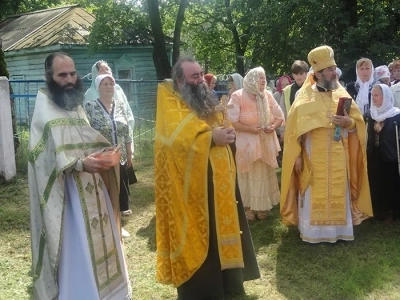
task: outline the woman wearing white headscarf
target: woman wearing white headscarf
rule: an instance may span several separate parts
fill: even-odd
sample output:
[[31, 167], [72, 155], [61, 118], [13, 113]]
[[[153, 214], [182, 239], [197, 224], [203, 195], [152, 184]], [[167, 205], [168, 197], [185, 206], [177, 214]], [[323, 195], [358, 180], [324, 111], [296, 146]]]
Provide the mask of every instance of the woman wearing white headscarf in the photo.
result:
[[362, 114], [369, 110], [371, 102], [371, 90], [373, 86], [375, 81], [374, 76], [374, 67], [371, 60], [367, 58], [362, 58], [357, 61], [356, 66], [356, 72], [357, 78], [356, 82], [353, 82], [346, 85], [346, 90], [355, 101], [357, 104]]
[[228, 81], [229, 90], [228, 91], [228, 97], [230, 98], [233, 93], [238, 90], [243, 88], [243, 77], [238, 73], [234, 73], [229, 76]]
[[[87, 101], [95, 100], [99, 98], [99, 93], [95, 86], [95, 81], [98, 75], [108, 74], [112, 75], [111, 69], [106, 61], [98, 60], [92, 67], [92, 74], [91, 72], [92, 83], [89, 89], [86, 91], [84, 103], [89, 102]], [[133, 114], [130, 106], [126, 96], [122, 88], [117, 84], [115, 84], [115, 89], [114, 98], [122, 102], [130, 126], [133, 132], [135, 123]], [[134, 151], [134, 145], [132, 142], [132, 148]]]
[[400, 127], [400, 109], [394, 106], [393, 94], [390, 88], [384, 84], [377, 84], [372, 89], [372, 97], [371, 110], [365, 115], [368, 119], [367, 130], [368, 130], [367, 153], [368, 174], [373, 208], [375, 217], [384, 218], [387, 223], [392, 223], [395, 218], [399, 216], [400, 202], [400, 179], [398, 165], [395, 124], [396, 122]]
[[[123, 102], [114, 97], [115, 93], [115, 81], [111, 74], [104, 74], [96, 77], [95, 82], [95, 87], [99, 94], [97, 99], [89, 101], [84, 104], [84, 109], [91, 126], [103, 135], [113, 146], [122, 145], [121, 149], [120, 172], [120, 191], [119, 200], [121, 212], [130, 211], [129, 207], [130, 197], [128, 171], [132, 164], [132, 130], [128, 121]], [[126, 230], [122, 229], [122, 236], [126, 237], [130, 235]]]
[[243, 88], [233, 93], [228, 104], [233, 104], [233, 108], [228, 109], [228, 117], [232, 123], [236, 133], [236, 161], [239, 187], [240, 191], [246, 211], [246, 216], [248, 220], [254, 220], [256, 216], [260, 219], [266, 219], [268, 210], [280, 202], [280, 194], [275, 169], [278, 167], [277, 158], [280, 148], [279, 142], [275, 131], [284, 121], [284, 117], [283, 112], [271, 93], [266, 90], [266, 78], [264, 68], [258, 67], [249, 71], [244, 79]]
[[375, 68], [374, 77], [377, 84], [381, 83], [384, 84], [388, 85], [390, 88], [391, 84], [390, 77], [390, 72], [389, 68], [385, 65], [382, 65]]

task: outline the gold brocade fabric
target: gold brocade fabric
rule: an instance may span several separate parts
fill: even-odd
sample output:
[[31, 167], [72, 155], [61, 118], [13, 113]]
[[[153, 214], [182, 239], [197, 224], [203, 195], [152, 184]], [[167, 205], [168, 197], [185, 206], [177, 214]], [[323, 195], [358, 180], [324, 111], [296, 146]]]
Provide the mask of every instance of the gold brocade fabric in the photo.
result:
[[311, 146], [310, 160], [312, 164], [311, 215], [311, 225], [346, 225], [346, 189], [347, 177], [346, 154], [342, 143], [338, 142], [332, 142], [333, 136], [333, 130], [330, 128], [318, 128], [311, 131], [310, 136], [312, 147]]
[[158, 86], [155, 149], [155, 187], [156, 209], [157, 261], [157, 280], [162, 283], [179, 286], [188, 280], [200, 268], [207, 256], [209, 239], [209, 217], [207, 180], [209, 159], [213, 170], [215, 215], [219, 253], [222, 269], [244, 267], [235, 194], [235, 167], [230, 147], [211, 146], [212, 138], [212, 127], [204, 121], [198, 118], [185, 104], [177, 92], [173, 90], [172, 83], [166, 82]]
[[[354, 225], [373, 215], [372, 210], [366, 165], [365, 140], [365, 124], [356, 104], [353, 100], [349, 115], [356, 121], [356, 131], [344, 136], [342, 131], [342, 137], [339, 142], [333, 141], [334, 127], [327, 115], [329, 108], [334, 115], [340, 97], [344, 96], [349, 97], [347, 92], [341, 85], [334, 91], [325, 93], [317, 92], [312, 82], [310, 74], [290, 109], [286, 125], [281, 184], [281, 214], [285, 225], [298, 225], [298, 211], [297, 204], [307, 188], [311, 186], [311, 224], [345, 224], [345, 188], [348, 181], [350, 185], [351, 197], [351, 208]], [[309, 157], [300, 142], [303, 135], [310, 133], [311, 145], [311, 152]], [[304, 170], [299, 176], [294, 170], [295, 161], [300, 154], [303, 158]], [[332, 99], [329, 103], [327, 95]]]

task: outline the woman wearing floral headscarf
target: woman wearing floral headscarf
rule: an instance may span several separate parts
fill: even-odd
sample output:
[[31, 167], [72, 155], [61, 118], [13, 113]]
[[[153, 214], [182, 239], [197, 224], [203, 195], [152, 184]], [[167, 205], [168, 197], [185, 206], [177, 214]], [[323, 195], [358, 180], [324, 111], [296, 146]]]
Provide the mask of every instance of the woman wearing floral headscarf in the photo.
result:
[[388, 85], [390, 88], [391, 84], [390, 77], [390, 72], [389, 68], [385, 65], [382, 65], [375, 68], [374, 77], [377, 84], [381, 83], [384, 84]]
[[278, 139], [275, 131], [284, 121], [284, 117], [283, 112], [271, 93], [266, 90], [266, 78], [264, 68], [258, 67], [249, 71], [244, 79], [243, 88], [233, 93], [228, 104], [233, 104], [233, 108], [228, 109], [228, 116], [232, 124], [236, 131], [236, 160], [239, 186], [244, 205], [246, 208], [246, 216], [248, 220], [254, 220], [256, 216], [260, 219], [265, 219], [268, 211], [275, 205], [279, 203], [280, 194], [275, 169], [278, 167], [277, 158], [280, 148]]
[[292, 79], [287, 75], [283, 75], [277, 79], [276, 90], [277, 91], [273, 94], [276, 101], [279, 103], [279, 102], [281, 98], [283, 89], [287, 86], [291, 84], [292, 84]]
[[353, 82], [346, 85], [346, 90], [355, 101], [357, 104], [362, 114], [369, 110], [371, 101], [371, 90], [375, 82], [374, 77], [374, 67], [371, 60], [367, 58], [362, 58], [357, 61], [356, 66], [356, 72], [357, 78], [356, 82]]
[[399, 216], [400, 202], [400, 179], [399, 175], [396, 139], [395, 122], [400, 127], [400, 109], [394, 106], [393, 94], [390, 88], [384, 84], [378, 84], [373, 87], [371, 92], [372, 96], [371, 110], [366, 114], [369, 121], [367, 127], [368, 132], [367, 151], [367, 157], [368, 173], [374, 216], [380, 218], [384, 218], [386, 223], [393, 223], [394, 219]]

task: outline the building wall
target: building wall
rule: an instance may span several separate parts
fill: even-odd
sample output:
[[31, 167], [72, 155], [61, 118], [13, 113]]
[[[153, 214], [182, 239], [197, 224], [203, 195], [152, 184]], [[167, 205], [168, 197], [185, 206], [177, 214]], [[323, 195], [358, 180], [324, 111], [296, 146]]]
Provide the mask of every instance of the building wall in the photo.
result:
[[[151, 46], [126, 46], [116, 47], [107, 52], [90, 55], [85, 45], [58, 45], [54, 46], [33, 49], [19, 50], [9, 52], [5, 52], [6, 61], [11, 80], [40, 80], [44, 79], [44, 61], [49, 54], [58, 51], [63, 51], [67, 53], [74, 59], [79, 76], [83, 77], [91, 73], [92, 66], [96, 61], [101, 60], [107, 61], [113, 71], [114, 76], [117, 80], [122, 76], [126, 75], [128, 69], [131, 76], [130, 81], [119, 81], [119, 83], [124, 90], [133, 111], [135, 115], [154, 115], [155, 111], [156, 95], [156, 73], [152, 57], [153, 50]], [[28, 119], [33, 112], [35, 98], [28, 96], [26, 97], [20, 97], [16, 102], [16, 114], [19, 121]], [[23, 83], [18, 83], [18, 87], [14, 84], [15, 94], [35, 95], [38, 88], [42, 87], [44, 83], [38, 83], [27, 82]], [[87, 80], [92, 78], [88, 75]], [[135, 82], [141, 80], [144, 82]], [[90, 82], [85, 84], [89, 86]]]

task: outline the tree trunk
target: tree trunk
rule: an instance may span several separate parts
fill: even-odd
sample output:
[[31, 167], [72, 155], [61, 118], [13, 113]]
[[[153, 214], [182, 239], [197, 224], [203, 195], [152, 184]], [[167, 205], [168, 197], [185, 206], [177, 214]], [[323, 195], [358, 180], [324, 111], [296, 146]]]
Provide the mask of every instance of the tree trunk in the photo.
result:
[[171, 65], [169, 60], [168, 55], [165, 38], [163, 31], [162, 26], [159, 9], [158, 0], [148, 0], [148, 7], [149, 17], [154, 38], [153, 49], [153, 61], [155, 66], [157, 77], [160, 80], [171, 77]]
[[225, 5], [227, 14], [227, 18], [230, 24], [229, 29], [231, 30], [235, 47], [236, 57], [236, 68], [237, 72], [243, 76], [244, 76], [244, 55], [246, 48], [246, 46], [242, 47], [238, 31], [233, 22], [233, 17], [232, 19], [230, 0], [225, 0]]
[[184, 16], [185, 10], [187, 6], [189, 0], [181, 0], [176, 20], [175, 25], [173, 41], [173, 49], [172, 64], [176, 64], [175, 63], [178, 59], [180, 55], [180, 41], [182, 26], [183, 26]]

